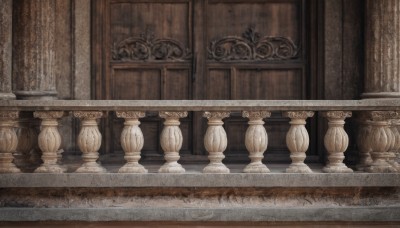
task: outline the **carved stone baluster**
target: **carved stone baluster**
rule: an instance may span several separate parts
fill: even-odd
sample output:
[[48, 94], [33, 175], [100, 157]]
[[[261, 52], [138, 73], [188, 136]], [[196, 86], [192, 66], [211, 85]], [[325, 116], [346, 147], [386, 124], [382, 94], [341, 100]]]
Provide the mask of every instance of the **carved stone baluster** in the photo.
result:
[[179, 151], [182, 147], [183, 139], [182, 133], [179, 127], [180, 123], [179, 119], [187, 117], [188, 113], [186, 112], [160, 112], [159, 115], [160, 117], [165, 119], [164, 128], [161, 134], [160, 141], [161, 139], [161, 146], [164, 150], [166, 163], [159, 169], [159, 173], [182, 173], [186, 170], [178, 163], [179, 157]]
[[391, 159], [388, 160], [389, 164], [390, 164], [398, 171], [396, 172], [400, 172], [400, 165], [397, 160], [397, 154], [400, 149], [400, 133], [398, 130], [398, 125], [400, 125], [399, 120], [397, 119], [392, 119], [390, 123], [390, 129], [392, 132], [393, 136], [392, 145], [390, 149], [391, 155]]
[[19, 168], [17, 168], [13, 162], [14, 157], [13, 156], [13, 152], [16, 150], [18, 142], [18, 138], [13, 128], [15, 124], [15, 119], [17, 119], [19, 115], [19, 111], [0, 111], [0, 173], [17, 173], [21, 172]]
[[367, 172], [376, 173], [381, 173], [396, 172], [396, 169], [390, 165], [387, 161], [390, 157], [389, 149], [392, 147], [392, 142], [394, 135], [390, 130], [388, 120], [392, 114], [392, 112], [386, 111], [387, 112], [379, 111], [373, 111], [369, 113], [372, 120], [371, 125], [372, 127], [370, 135], [368, 138], [372, 150], [371, 155], [373, 161], [370, 167], [366, 169]]
[[135, 111], [117, 111], [116, 114], [118, 118], [125, 118], [124, 128], [121, 134], [121, 145], [125, 153], [124, 159], [128, 162], [124, 166], [119, 169], [118, 173], [145, 173], [149, 172], [139, 163], [141, 156], [140, 154], [144, 144], [144, 137], [142, 132], [139, 126], [140, 124], [139, 118], [145, 117], [145, 112]]
[[96, 162], [99, 157], [98, 151], [101, 145], [102, 136], [99, 130], [96, 120], [103, 117], [104, 113], [100, 111], [75, 111], [74, 116], [81, 119], [81, 128], [80, 132], [78, 136], [78, 145], [83, 154], [82, 156], [83, 164], [74, 172], [81, 173], [101, 173], [107, 171], [101, 165]]
[[[392, 129], [395, 136], [395, 144], [394, 151], [396, 155], [396, 159], [395, 160], [399, 165], [400, 161], [400, 121], [399, 119], [395, 119], [397, 120], [392, 121]], [[397, 170], [400, 172], [400, 166]]]
[[371, 150], [370, 141], [369, 143], [369, 138], [368, 138], [371, 133], [371, 123], [368, 119], [362, 118], [359, 122], [359, 128], [357, 136], [357, 144], [359, 152], [359, 161], [357, 165], [356, 164], [356, 169], [359, 171], [366, 171], [366, 168], [370, 167], [372, 163], [372, 159], [370, 154]]
[[225, 157], [223, 153], [227, 146], [227, 136], [225, 131], [222, 126], [224, 122], [221, 120], [230, 116], [230, 112], [205, 112], [203, 116], [208, 119], [208, 128], [205, 135], [204, 140], [205, 149], [207, 150], [209, 154], [208, 159], [209, 157], [210, 162], [203, 170], [204, 173], [228, 173], [231, 171], [221, 162]]
[[57, 163], [58, 159], [58, 155], [57, 153], [60, 148], [61, 144], [61, 136], [58, 130], [58, 120], [64, 116], [64, 111], [35, 111], [33, 117], [41, 119], [41, 129], [40, 133], [38, 137], [38, 145], [42, 152], [42, 156], [43, 164], [37, 168], [34, 172], [39, 173], [63, 173], [64, 169]]
[[251, 163], [247, 165], [244, 169], [244, 173], [266, 173], [270, 172], [266, 165], [262, 163], [263, 155], [267, 148], [268, 144], [268, 138], [267, 133], [264, 127], [264, 123], [263, 119], [271, 116], [271, 113], [267, 111], [243, 111], [242, 116], [249, 119], [249, 126], [246, 132], [245, 141], [245, 145], [250, 154], [249, 157], [251, 159]]
[[[31, 158], [32, 154], [31, 153], [37, 146], [38, 135], [37, 134], [31, 123], [33, 120], [32, 114], [29, 114], [31, 118], [25, 117], [27, 118], [20, 118], [16, 126], [17, 128], [16, 132], [18, 139], [18, 145], [14, 157], [15, 157], [14, 162], [21, 170], [27, 171], [31, 171], [33, 165], [40, 165], [35, 162], [33, 162]], [[40, 156], [37, 160], [41, 160]]]
[[292, 164], [286, 169], [286, 173], [312, 173], [312, 171], [304, 162], [309, 145], [309, 137], [306, 127], [305, 129], [306, 119], [313, 116], [315, 112], [309, 111], [291, 111], [289, 112], [284, 112], [283, 116], [291, 119], [290, 123], [291, 126], [286, 136], [286, 143], [291, 153]]
[[343, 163], [344, 157], [345, 159], [344, 153], [347, 148], [349, 143], [349, 139], [347, 134], [344, 129], [345, 119], [352, 116], [352, 112], [338, 111], [330, 111], [323, 114], [329, 120], [328, 124], [329, 128], [324, 138], [324, 145], [328, 152], [328, 161], [326, 165], [323, 169], [324, 172], [329, 173], [350, 173], [354, 171], [348, 167]]

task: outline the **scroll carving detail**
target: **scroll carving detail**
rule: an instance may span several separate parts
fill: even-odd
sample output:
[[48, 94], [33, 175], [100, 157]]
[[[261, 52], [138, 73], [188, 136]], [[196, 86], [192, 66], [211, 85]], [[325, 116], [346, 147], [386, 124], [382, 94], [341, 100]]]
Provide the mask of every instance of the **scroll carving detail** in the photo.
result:
[[298, 57], [299, 49], [294, 43], [293, 41], [288, 38], [279, 36], [275, 37], [266, 36], [262, 37], [260, 33], [256, 32], [254, 26], [250, 26], [242, 35], [242, 37], [238, 36], [226, 36], [219, 39], [211, 41], [209, 45], [208, 52], [210, 60], [222, 61], [243, 60], [283, 60], [294, 59]]
[[154, 31], [151, 29], [146, 29], [145, 33], [141, 33], [139, 37], [130, 37], [126, 39], [114, 44], [111, 51], [112, 53], [112, 60], [117, 61], [129, 61], [170, 60], [186, 60], [191, 57], [191, 53], [189, 49], [184, 47], [182, 43], [176, 40], [167, 38], [160, 38], [162, 39], [155, 38]]

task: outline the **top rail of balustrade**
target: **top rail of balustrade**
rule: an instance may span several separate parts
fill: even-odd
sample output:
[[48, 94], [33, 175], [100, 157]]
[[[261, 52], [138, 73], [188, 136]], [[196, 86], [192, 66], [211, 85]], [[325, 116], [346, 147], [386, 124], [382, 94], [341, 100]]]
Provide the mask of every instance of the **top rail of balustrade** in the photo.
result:
[[379, 100], [372, 99], [370, 100], [0, 100], [0, 110], [30, 111], [45, 110], [52, 111], [50, 110], [71, 111], [80, 110], [117, 111], [127, 110], [144, 111], [230, 111], [257, 110], [280, 111], [301, 111], [305, 110], [318, 111], [332, 111], [336, 110], [345, 111], [400, 111], [400, 99], [385, 99]]

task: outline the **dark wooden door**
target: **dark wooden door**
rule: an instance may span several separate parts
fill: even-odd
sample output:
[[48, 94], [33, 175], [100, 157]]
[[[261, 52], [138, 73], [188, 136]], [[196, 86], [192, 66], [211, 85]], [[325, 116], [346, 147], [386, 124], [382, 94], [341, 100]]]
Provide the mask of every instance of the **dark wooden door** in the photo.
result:
[[[313, 94], [310, 73], [310, 60], [311, 53], [307, 39], [309, 15], [312, 3], [304, 0], [122, 0], [94, 1], [93, 40], [93, 57], [95, 78], [94, 95], [95, 99], [164, 100], [172, 100], [208, 99], [212, 100], [249, 99], [265, 100], [308, 99]], [[188, 118], [182, 120], [181, 128], [185, 137], [181, 154], [206, 154], [202, 144], [206, 123], [199, 113], [191, 113]], [[244, 145], [244, 136], [247, 125], [239, 113], [235, 113], [225, 123], [229, 144], [227, 154], [230, 159], [247, 159], [247, 154]], [[268, 157], [289, 159], [285, 143], [285, 135], [289, 127], [287, 119], [281, 118], [280, 113], [275, 113], [266, 125], [270, 140], [268, 152]], [[162, 128], [162, 123], [155, 113], [149, 113], [150, 117], [143, 119], [141, 126], [145, 136], [144, 157], [161, 157], [159, 138]], [[105, 142], [105, 151], [120, 151], [119, 134], [122, 128], [122, 121], [111, 117], [111, 121], [105, 124], [108, 129]]]

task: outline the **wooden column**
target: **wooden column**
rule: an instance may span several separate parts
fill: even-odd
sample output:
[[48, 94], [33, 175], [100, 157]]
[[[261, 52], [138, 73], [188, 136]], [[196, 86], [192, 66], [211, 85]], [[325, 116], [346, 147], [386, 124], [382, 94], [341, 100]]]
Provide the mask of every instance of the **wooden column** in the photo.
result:
[[230, 112], [205, 112], [203, 116], [208, 119], [208, 127], [206, 133], [204, 137], [204, 142], [205, 148], [209, 154], [208, 159], [209, 157], [210, 162], [203, 170], [204, 173], [228, 173], [231, 171], [221, 162], [225, 157], [223, 153], [227, 147], [227, 136], [225, 131], [222, 125], [224, 124], [223, 119], [230, 116]]
[[63, 173], [64, 169], [58, 163], [59, 158], [58, 154], [61, 144], [61, 136], [58, 130], [58, 120], [65, 115], [63, 111], [34, 111], [34, 117], [42, 119], [41, 126], [41, 131], [38, 137], [38, 145], [42, 152], [42, 156], [43, 164], [34, 171], [37, 173]]
[[139, 118], [145, 117], [145, 112], [135, 111], [117, 111], [116, 114], [118, 118], [125, 118], [124, 128], [121, 134], [121, 145], [124, 151], [125, 155], [124, 157], [127, 163], [119, 169], [118, 173], [146, 173], [149, 171], [143, 167], [139, 162], [141, 155], [141, 151], [143, 147], [144, 143], [144, 137], [142, 132], [139, 126], [140, 124]]
[[366, 0], [365, 17], [365, 71], [364, 92], [362, 95], [363, 98], [381, 98], [400, 97], [400, 31], [399, 27], [400, 21], [400, 0]]
[[98, 151], [101, 146], [102, 136], [99, 130], [97, 120], [104, 116], [104, 113], [100, 111], [74, 111], [74, 117], [81, 119], [81, 128], [80, 132], [78, 136], [78, 145], [83, 155], [82, 154], [83, 164], [74, 172], [81, 173], [101, 173], [106, 172], [106, 169], [96, 162], [99, 157]]
[[286, 136], [286, 142], [289, 149], [291, 153], [290, 155], [292, 162], [290, 166], [286, 170], [287, 173], [312, 173], [312, 171], [304, 162], [309, 145], [309, 135], [305, 127], [306, 119], [313, 116], [315, 112], [309, 111], [293, 111], [291, 112], [284, 112], [283, 115], [284, 117], [288, 117], [292, 120], [290, 122], [291, 126]]
[[14, 92], [19, 99], [57, 99], [55, 65], [55, 19], [56, 1], [52, 0], [14, 0], [15, 25], [13, 37], [13, 45], [14, 49], [13, 56], [13, 76]]
[[264, 158], [264, 152], [266, 151], [268, 144], [268, 136], [265, 128], [263, 119], [271, 116], [271, 112], [265, 111], [243, 111], [242, 116], [249, 119], [249, 126], [246, 132], [245, 139], [245, 145], [250, 154], [249, 157], [251, 159], [251, 163], [247, 165], [243, 171], [246, 173], [269, 173], [270, 171], [265, 164], [262, 163], [262, 159]]
[[344, 129], [345, 119], [352, 116], [352, 112], [336, 111], [330, 111], [323, 114], [328, 120], [328, 125], [329, 127], [326, 134], [324, 138], [324, 144], [326, 149], [328, 153], [328, 161], [326, 165], [323, 169], [324, 172], [329, 173], [350, 173], [354, 171], [348, 167], [343, 163], [344, 157], [345, 159], [344, 152], [347, 150], [349, 142], [349, 138], [347, 134]]
[[14, 159], [13, 154], [17, 147], [18, 142], [18, 138], [14, 130], [15, 120], [19, 117], [19, 112], [15, 111], [0, 111], [0, 173], [17, 173], [21, 172], [20, 169], [15, 166], [13, 162]]
[[12, 77], [11, 79], [12, 73], [12, 10], [13, 0], [2, 0], [0, 10], [0, 99], [15, 99], [15, 95], [12, 92]]

